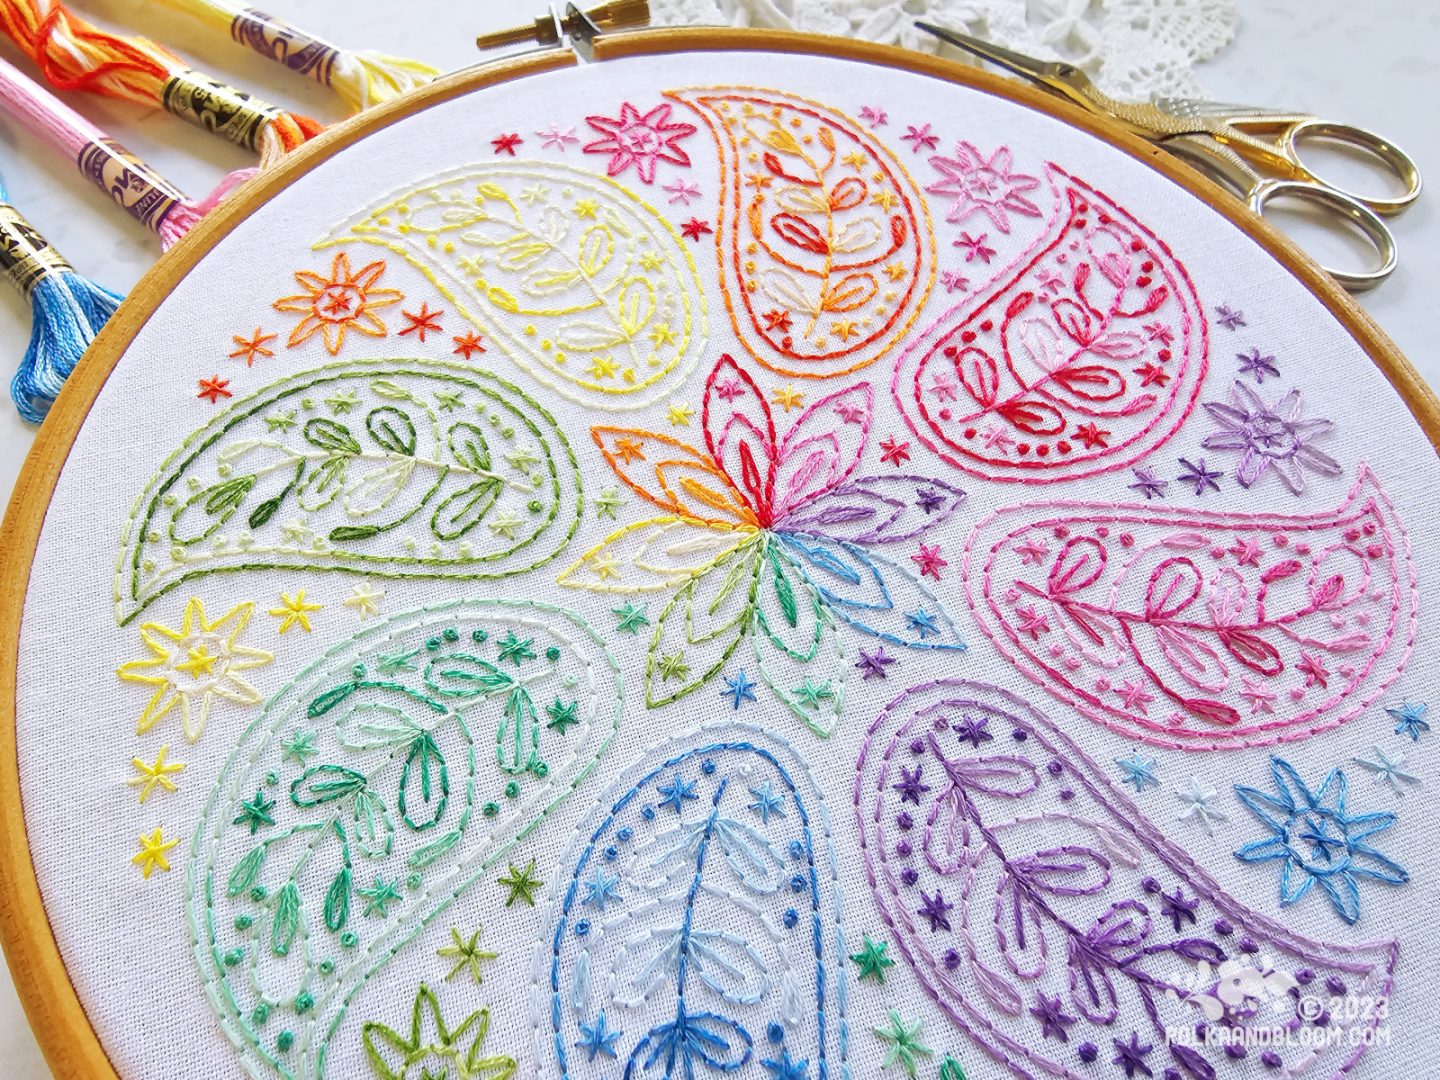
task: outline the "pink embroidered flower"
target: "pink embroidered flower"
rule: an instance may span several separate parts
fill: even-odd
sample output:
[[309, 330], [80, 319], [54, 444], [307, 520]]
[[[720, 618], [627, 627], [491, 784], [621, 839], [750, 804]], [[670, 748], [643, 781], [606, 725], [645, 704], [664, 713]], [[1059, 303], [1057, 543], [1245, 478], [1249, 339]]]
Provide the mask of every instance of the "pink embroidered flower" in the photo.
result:
[[1008, 147], [1000, 147], [987, 159], [971, 142], [957, 142], [955, 157], [934, 156], [929, 161], [945, 177], [926, 188], [927, 192], [953, 196], [954, 200], [946, 216], [948, 223], [959, 224], [980, 213], [984, 213], [1001, 233], [1010, 232], [1009, 213], [1040, 217], [1040, 209], [1023, 194], [1040, 186], [1037, 177], [1011, 172], [1012, 155]]
[[657, 164], [661, 160], [684, 166], [691, 164], [688, 154], [677, 145], [680, 140], [694, 134], [697, 129], [692, 124], [668, 122], [672, 107], [669, 103], [660, 105], [643, 115], [627, 101], [622, 104], [619, 117], [587, 116], [586, 122], [605, 137], [586, 144], [583, 148], [585, 153], [609, 153], [611, 157], [607, 165], [607, 175], [617, 176], [633, 165], [642, 181], [647, 184], [654, 183]]

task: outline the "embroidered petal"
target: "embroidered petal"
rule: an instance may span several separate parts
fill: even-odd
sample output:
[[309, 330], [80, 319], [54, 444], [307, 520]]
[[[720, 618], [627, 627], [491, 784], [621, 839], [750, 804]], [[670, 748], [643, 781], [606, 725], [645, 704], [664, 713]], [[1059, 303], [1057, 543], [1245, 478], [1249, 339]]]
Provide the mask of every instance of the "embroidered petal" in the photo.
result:
[[714, 525], [702, 525], [689, 518], [659, 517], [628, 525], [617, 531], [575, 561], [556, 579], [560, 585], [592, 591], [622, 593], [671, 589], [700, 574], [738, 548], [757, 539], [754, 530]]
[[591, 429], [592, 437], [619, 478], [636, 493], [662, 509], [700, 522], [721, 525], [752, 524], [755, 519], [742, 494], [707, 453], [671, 436], [639, 429], [598, 426]]
[[821, 398], [804, 410], [779, 444], [774, 490], [775, 521], [782, 524], [794, 512], [826, 494], [850, 475], [858, 464], [865, 447], [872, 414], [873, 392], [869, 383], [861, 383]]
[[723, 355], [707, 379], [703, 398], [702, 425], [710, 457], [728, 477], [731, 484], [741, 492], [750, 509], [766, 524], [772, 519], [777, 448], [775, 426], [769, 404], [751, 376], [737, 365], [731, 357]]
[[959, 508], [965, 497], [964, 492], [946, 483], [915, 475], [883, 475], [854, 478], [827, 491], [797, 510], [787, 514], [781, 524], [787, 532], [823, 536], [836, 541], [863, 544], [887, 544], [913, 540], [947, 519]]

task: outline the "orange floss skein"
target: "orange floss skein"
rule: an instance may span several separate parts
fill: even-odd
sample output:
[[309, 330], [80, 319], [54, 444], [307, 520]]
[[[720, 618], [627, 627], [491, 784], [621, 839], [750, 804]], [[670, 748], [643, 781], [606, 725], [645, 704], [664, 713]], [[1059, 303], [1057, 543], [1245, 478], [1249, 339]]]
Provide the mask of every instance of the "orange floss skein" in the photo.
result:
[[38, 64], [45, 79], [59, 89], [83, 91], [162, 108], [231, 142], [258, 152], [260, 168], [267, 168], [323, 129], [315, 119], [282, 110], [190, 68], [183, 59], [144, 37], [121, 37], [98, 28], [55, 0], [0, 0], [0, 29]]

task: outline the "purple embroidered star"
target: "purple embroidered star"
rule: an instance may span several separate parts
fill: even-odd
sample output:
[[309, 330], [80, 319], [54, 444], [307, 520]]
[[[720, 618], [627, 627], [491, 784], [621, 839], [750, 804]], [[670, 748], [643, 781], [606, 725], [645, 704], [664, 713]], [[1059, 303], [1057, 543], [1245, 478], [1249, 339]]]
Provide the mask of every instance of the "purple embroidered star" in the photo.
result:
[[940, 282], [948, 292], [967, 290], [970, 285], [969, 279], [958, 271], [952, 270], [945, 270], [940, 273]]
[[1236, 353], [1236, 359], [1241, 363], [1240, 374], [1253, 374], [1257, 383], [1262, 383], [1267, 375], [1278, 377], [1280, 373], [1276, 361], [1276, 357], [1272, 355], [1261, 355], [1259, 347], [1252, 347], [1248, 353]]
[[862, 671], [862, 677], [865, 682], [877, 678], [883, 679], [888, 678], [886, 667], [896, 662], [895, 658], [887, 655], [882, 644], [872, 653], [867, 652], [862, 646], [860, 650], [860, 659], [854, 666]]
[[892, 789], [901, 793], [901, 802], [911, 802], [918, 806], [921, 800], [921, 795], [930, 790], [930, 786], [923, 783], [921, 779], [922, 766], [918, 765], [912, 771], [900, 766], [901, 781], [892, 785]]
[[1209, 470], [1203, 457], [1198, 463], [1193, 463], [1181, 457], [1179, 461], [1183, 468], [1177, 480], [1182, 483], [1192, 485], [1197, 496], [1204, 494], [1208, 490], [1219, 491], [1218, 481], [1225, 475], [1221, 472]]
[[1179, 885], [1173, 895], [1166, 893], [1161, 893], [1161, 917], [1171, 919], [1175, 932], [1180, 932], [1184, 923], [1194, 924], [1198, 921], [1196, 912], [1199, 905], [1199, 898], [1189, 899], [1185, 898], [1183, 891]]
[[1127, 1078], [1133, 1077], [1137, 1071], [1147, 1077], [1153, 1076], [1152, 1070], [1143, 1060], [1153, 1048], [1153, 1044], [1140, 1044], [1138, 1034], [1132, 1032], [1128, 1044], [1117, 1039], [1111, 1039], [1118, 1054], [1111, 1060], [1114, 1064], [1122, 1066]]
[[944, 900], [941, 892], [937, 890], [933, 898], [921, 890], [922, 906], [917, 912], [921, 917], [928, 920], [932, 932], [952, 929], [947, 913], [955, 906]]
[[1304, 492], [1306, 470], [1330, 477], [1341, 475], [1339, 462], [1309, 444], [1333, 428], [1332, 421], [1321, 419], [1301, 419], [1303, 401], [1299, 389], [1293, 389], [1283, 395], [1272, 405], [1268, 405], [1247, 385], [1237, 381], [1233, 385], [1230, 403], [1212, 402], [1204, 404], [1205, 411], [1223, 430], [1207, 435], [1202, 441], [1203, 448], [1240, 451], [1242, 455], [1234, 477], [1242, 487], [1248, 488], [1272, 471], [1292, 493], [1298, 495]]
[[917, 490], [917, 505], [928, 515], [939, 509], [944, 503], [944, 497], [933, 489], [923, 488]]
[[1131, 489], [1144, 493], [1147, 501], [1155, 497], [1164, 497], [1168, 481], [1162, 480], [1156, 476], [1153, 468], [1147, 467], [1137, 467], [1133, 469], [1136, 482], [1127, 486]]
[[888, 115], [882, 107], [865, 105], [860, 107], [860, 119], [872, 127], [882, 126], [888, 123]]
[[1077, 1022], [1076, 1017], [1066, 1015], [1062, 1009], [1061, 999], [1058, 995], [1051, 997], [1041, 992], [1038, 996], [1038, 1005], [1029, 1010], [1030, 1014], [1041, 1022], [1043, 1038], [1055, 1037], [1064, 1042], [1068, 1042], [1068, 1034], [1067, 1027]]
[[988, 159], [971, 142], [957, 142], [954, 158], [935, 156], [929, 160], [944, 178], [927, 187], [926, 192], [953, 196], [954, 200], [946, 214], [946, 221], [958, 225], [976, 214], [984, 214], [1002, 234], [1010, 231], [1010, 212], [1038, 218], [1042, 211], [1022, 194], [1038, 188], [1039, 180], [1033, 176], [1011, 172], [1012, 154], [1008, 147], [999, 147]]
[[968, 232], [963, 232], [960, 237], [952, 242], [952, 246], [966, 248], [965, 262], [969, 263], [978, 258], [984, 263], [988, 264], [997, 251], [985, 245], [988, 234], [983, 233], [976, 237], [971, 236]]
[[1233, 309], [1227, 305], [1221, 304], [1216, 307], [1216, 321], [1222, 326], [1232, 331], [1247, 325], [1243, 316], [1243, 312], [1238, 309]]
[[701, 197], [701, 192], [699, 186], [682, 178], [678, 178], [663, 186], [663, 190], [671, 193], [670, 204], [679, 202], [688, 207], [691, 199]]
[[993, 735], [987, 730], [989, 717], [974, 718], [965, 715], [960, 723], [952, 726], [960, 740], [970, 742], [973, 748], [977, 749], [985, 742], [992, 741]]
[[926, 123], [918, 127], [914, 125], [908, 125], [906, 134], [900, 136], [902, 140], [911, 142], [913, 152], [919, 153], [922, 148], [927, 150], [934, 149], [938, 144], [938, 136], [931, 134], [931, 123]]

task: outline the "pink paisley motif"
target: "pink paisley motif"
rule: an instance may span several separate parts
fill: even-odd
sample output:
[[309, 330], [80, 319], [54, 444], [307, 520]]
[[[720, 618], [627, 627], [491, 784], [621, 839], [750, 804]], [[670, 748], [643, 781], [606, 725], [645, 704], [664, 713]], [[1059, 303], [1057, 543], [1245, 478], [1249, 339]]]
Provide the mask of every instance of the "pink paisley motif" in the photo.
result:
[[[1392, 991], [1399, 950], [1394, 940], [1336, 944], [1304, 937], [1238, 902], [1158, 828], [1055, 723], [1024, 700], [992, 685], [946, 678], [908, 688], [879, 714], [860, 749], [854, 795], [857, 824], [871, 890], [902, 957], [949, 1020], [994, 1060], [990, 1075], [1078, 1080], [1121, 1074], [1095, 1062], [1133, 1063], [1130, 1075], [1205, 1080], [1226, 1076], [1299, 1076], [1336, 1080], [1347, 1075], [1365, 1053], [1386, 1056], [1383, 1042], [1366, 1050], [1379, 1016], [1318, 1015], [1300, 1005], [1303, 994], [1387, 997]], [[1289, 1033], [1249, 1061], [1237, 1062], [1218, 1044], [1169, 1037], [1207, 1027]], [[1315, 1039], [1332, 1023], [1339, 1038]]]
[[1160, 239], [1105, 195], [1051, 163], [1045, 173], [1056, 195], [1056, 211], [1042, 235], [988, 288], [949, 311], [909, 345], [896, 364], [891, 390], [913, 433], [957, 468], [994, 480], [1043, 484], [1122, 468], [1156, 449], [1174, 434], [1194, 407], [1207, 367], [1207, 335], [1199, 301], [1185, 268]]
[[1152, 745], [1193, 749], [1259, 746], [1300, 739], [1344, 723], [1372, 704], [1407, 664], [1416, 631], [1418, 593], [1408, 537], [1373, 473], [1362, 464], [1353, 490], [1336, 510], [1309, 515], [1245, 514], [1065, 501], [1021, 504], [998, 511], [976, 526], [967, 541], [962, 575], [978, 624], [1022, 673], [1093, 720]]

